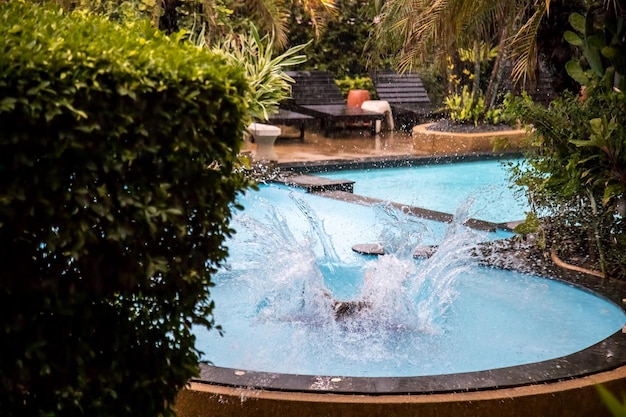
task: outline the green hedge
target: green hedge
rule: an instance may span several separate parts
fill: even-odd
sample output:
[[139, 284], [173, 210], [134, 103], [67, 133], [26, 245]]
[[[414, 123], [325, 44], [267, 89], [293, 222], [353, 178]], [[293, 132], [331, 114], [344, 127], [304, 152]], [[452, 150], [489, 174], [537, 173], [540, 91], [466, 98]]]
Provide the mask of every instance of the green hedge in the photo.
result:
[[228, 254], [224, 239], [232, 233], [229, 224], [235, 196], [249, 185], [241, 174], [235, 174], [247, 108], [244, 98], [249, 88], [241, 71], [226, 64], [220, 56], [170, 38], [142, 23], [121, 27], [95, 16], [64, 13], [54, 7], [11, 1], [0, 3], [0, 197], [0, 416], [62, 415], [129, 416], [169, 414], [177, 392], [197, 370], [198, 355], [190, 329], [192, 324], [214, 325], [210, 297], [211, 275]]

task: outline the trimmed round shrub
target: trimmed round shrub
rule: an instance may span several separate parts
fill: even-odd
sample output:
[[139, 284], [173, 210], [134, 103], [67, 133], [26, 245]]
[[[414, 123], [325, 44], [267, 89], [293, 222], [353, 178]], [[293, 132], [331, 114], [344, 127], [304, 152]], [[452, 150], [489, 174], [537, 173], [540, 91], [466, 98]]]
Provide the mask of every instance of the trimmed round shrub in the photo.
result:
[[236, 195], [250, 184], [236, 169], [247, 109], [245, 98], [249, 88], [241, 71], [231, 66], [219, 55], [166, 36], [142, 21], [123, 27], [98, 17], [17, 1], [0, 1], [0, 196], [0, 416], [142, 416], [171, 414], [176, 394], [197, 371], [198, 353], [191, 330], [192, 325], [216, 326], [212, 317], [211, 276], [228, 255], [224, 240], [234, 232], [228, 227]]

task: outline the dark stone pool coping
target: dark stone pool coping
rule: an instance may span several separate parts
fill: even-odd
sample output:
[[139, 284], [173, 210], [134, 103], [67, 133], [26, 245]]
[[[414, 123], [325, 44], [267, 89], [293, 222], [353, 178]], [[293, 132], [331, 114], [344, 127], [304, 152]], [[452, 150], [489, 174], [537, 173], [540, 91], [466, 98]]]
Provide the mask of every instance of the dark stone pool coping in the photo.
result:
[[485, 160], [500, 160], [521, 158], [523, 154], [518, 152], [504, 153], [482, 153], [462, 154], [435, 156], [409, 156], [403, 155], [366, 157], [348, 160], [333, 160], [294, 162], [279, 163], [276, 166], [283, 171], [297, 173], [312, 173], [328, 171], [364, 169], [390, 167], [408, 167], [421, 165], [476, 161]]
[[[440, 375], [405, 377], [348, 377], [340, 375], [302, 375], [261, 372], [219, 367], [204, 363], [200, 364], [200, 375], [191, 382], [220, 386], [283, 392], [326, 393], [353, 395], [398, 395], [448, 393], [455, 393], [494, 390], [570, 380], [616, 369], [626, 365], [626, 335], [620, 330], [606, 339], [586, 349], [566, 356], [545, 361], [510, 367], [473, 372]], [[490, 266], [519, 270], [525, 273], [532, 273], [551, 279], [556, 279], [603, 297], [621, 307], [626, 296], [626, 282], [599, 278], [578, 272], [560, 269], [550, 262], [534, 260], [528, 263], [495, 264]], [[418, 158], [421, 163], [442, 162], [440, 158]], [[324, 164], [325, 169], [347, 169], [330, 164]], [[368, 162], [380, 168], [381, 160]], [[361, 162], [348, 165], [364, 168]], [[468, 160], [466, 156], [450, 160]], [[404, 158], [402, 167], [411, 162]], [[508, 249], [516, 250], [512, 242]], [[314, 169], [312, 164], [305, 169]], [[484, 263], [489, 265], [488, 256]]]
[[195, 382], [242, 388], [250, 388], [289, 392], [307, 392], [361, 395], [418, 394], [465, 392], [508, 388], [573, 379], [618, 368], [626, 364], [626, 336], [619, 332], [599, 343], [582, 351], [561, 358], [524, 365], [483, 371], [441, 375], [408, 377], [347, 377], [340, 375], [328, 375], [322, 376], [268, 373], [217, 367], [202, 363], [199, 378], [192, 380]]

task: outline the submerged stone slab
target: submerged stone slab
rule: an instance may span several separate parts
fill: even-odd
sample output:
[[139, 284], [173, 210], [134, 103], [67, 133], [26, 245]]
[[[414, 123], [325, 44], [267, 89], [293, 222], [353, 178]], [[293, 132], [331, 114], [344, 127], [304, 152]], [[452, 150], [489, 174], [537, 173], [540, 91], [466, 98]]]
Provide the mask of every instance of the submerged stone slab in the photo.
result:
[[352, 250], [357, 253], [367, 255], [384, 255], [385, 253], [384, 249], [381, 244], [375, 243], [365, 243], [363, 244], [357, 244], [352, 246]]
[[[356, 244], [352, 246], [352, 250], [357, 253], [365, 255], [376, 255], [378, 256], [385, 255], [385, 251], [383, 246], [378, 243], [365, 243], [361, 244]], [[419, 258], [429, 258], [437, 251], [438, 247], [435, 245], [419, 245], [415, 250], [412, 257]]]
[[438, 248], [438, 246], [434, 245], [419, 245], [415, 250], [413, 254], [414, 259], [415, 258], [429, 258], [434, 255]]
[[354, 181], [338, 179], [340, 180], [335, 180], [309, 175], [294, 175], [285, 180], [285, 184], [306, 189], [309, 192], [336, 191], [342, 191], [352, 193], [353, 189]]

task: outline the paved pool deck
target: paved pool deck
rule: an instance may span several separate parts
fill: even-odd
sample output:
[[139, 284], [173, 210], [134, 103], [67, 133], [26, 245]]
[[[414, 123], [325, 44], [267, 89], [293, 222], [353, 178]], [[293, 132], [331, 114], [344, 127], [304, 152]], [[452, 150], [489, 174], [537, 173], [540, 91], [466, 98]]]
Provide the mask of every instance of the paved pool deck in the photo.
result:
[[[368, 157], [413, 156], [427, 156], [428, 152], [416, 150], [413, 141], [413, 137], [409, 132], [401, 131], [385, 131], [373, 136], [367, 126], [360, 129], [352, 128], [336, 131], [327, 137], [318, 131], [309, 129], [305, 130], [304, 141], [299, 140], [299, 130], [286, 126], [281, 126], [283, 136], [277, 138], [274, 147], [275, 151], [278, 156], [278, 163], [311, 162], [334, 160], [353, 160]], [[244, 150], [254, 153], [256, 149], [256, 143], [245, 142]]]
[[[460, 140], [470, 146], [460, 145], [449, 138], [438, 141], [441, 146], [434, 148], [431, 139], [426, 140], [411, 131], [397, 130], [392, 131], [384, 130], [378, 134], [372, 136], [368, 127], [350, 127], [334, 131], [327, 137], [320, 130], [313, 127], [308, 128], [305, 132], [303, 141], [299, 138], [300, 133], [297, 128], [288, 126], [280, 126], [282, 131], [281, 136], [276, 140], [274, 148], [278, 158], [278, 164], [355, 161], [366, 159], [405, 158], [414, 158], [436, 156], [455, 156], [491, 153], [492, 146], [488, 139], [478, 147], [475, 138], [471, 138], [472, 134]], [[256, 144], [246, 141], [243, 149], [253, 155], [256, 150]], [[504, 152], [520, 152], [517, 144]]]

